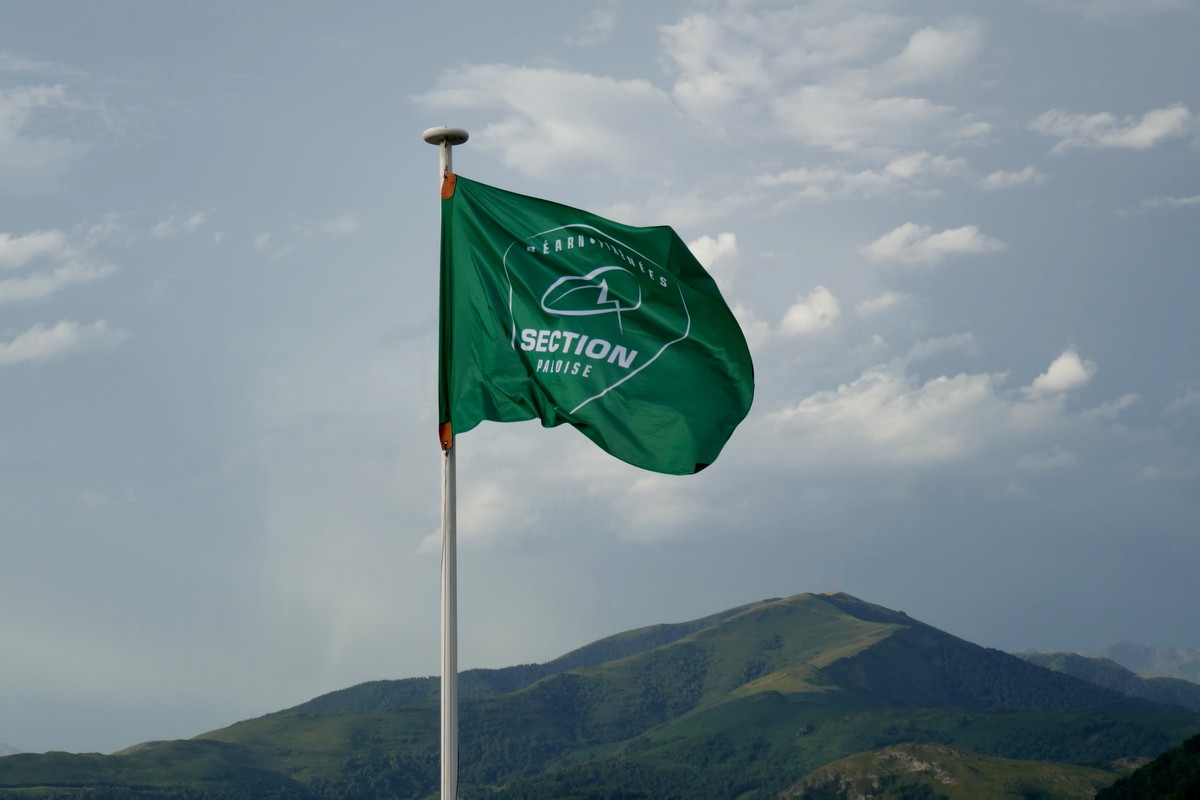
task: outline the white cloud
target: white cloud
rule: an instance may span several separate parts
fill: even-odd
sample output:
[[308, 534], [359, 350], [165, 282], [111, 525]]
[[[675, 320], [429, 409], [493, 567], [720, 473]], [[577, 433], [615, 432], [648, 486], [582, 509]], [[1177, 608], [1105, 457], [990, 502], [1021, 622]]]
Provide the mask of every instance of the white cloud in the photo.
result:
[[1195, 205], [1200, 205], [1200, 194], [1186, 197], [1169, 197], [1169, 196], [1150, 198], [1142, 201], [1140, 205], [1143, 208], [1149, 209], [1154, 208], [1177, 208]]
[[198, 212], [188, 215], [179, 215], [173, 214], [153, 226], [150, 233], [154, 238], [161, 239], [180, 234], [194, 231], [204, 224], [207, 216], [207, 212]]
[[681, 130], [681, 121], [668, 95], [644, 79], [624, 80], [556, 69], [519, 67], [500, 64], [472, 66], [443, 73], [436, 89], [415, 99], [433, 108], [499, 109], [507, 116], [486, 126], [477, 138], [480, 147], [499, 152], [505, 165], [530, 175], [548, 176], [569, 163], [586, 162], [602, 164], [609, 169], [630, 169], [649, 166], [666, 153], [667, 142], [648, 139], [639, 132], [647, 130]]
[[934, 79], [951, 72], [978, 48], [977, 28], [969, 21], [957, 20], [920, 29], [901, 39], [910, 20], [896, 15], [871, 11], [848, 14], [828, 4], [797, 4], [775, 9], [732, 2], [727, 7], [690, 15], [678, 23], [662, 27], [662, 43], [669, 63], [679, 71], [672, 92], [677, 102], [695, 118], [722, 131], [741, 124], [756, 126], [771, 116], [771, 100], [783, 93], [791, 94], [802, 88], [840, 87], [855, 101], [879, 94], [891, 86]]
[[1035, 397], [1047, 397], [1067, 392], [1087, 384], [1095, 373], [1096, 367], [1093, 362], [1082, 360], [1074, 349], [1069, 349], [1054, 360], [1045, 373], [1038, 376], [1027, 389], [1028, 394]]
[[92, 264], [79, 261], [71, 261], [52, 270], [34, 273], [27, 276], [0, 280], [0, 304], [42, 299], [69, 285], [98, 281], [117, 272], [116, 266], [109, 264]]
[[359, 231], [360, 225], [356, 217], [351, 214], [344, 214], [344, 215], [325, 221], [318, 227], [318, 231], [323, 234], [340, 236], [351, 235]]
[[1127, 15], [1136, 15], [1183, 9], [1188, 8], [1192, 0], [1027, 0], [1054, 9], [1075, 13], [1098, 20], [1114, 18]]
[[581, 25], [580, 32], [566, 38], [567, 43], [580, 46], [589, 46], [606, 42], [614, 29], [616, 21], [615, 11], [611, 8], [595, 8], [592, 12], [587, 21]]
[[731, 309], [747, 341], [748, 346], [754, 355], [770, 338], [770, 326], [765, 320], [761, 320], [750, 308], [742, 304], [734, 304]]
[[860, 302], [855, 308], [857, 316], [862, 317], [872, 316], [896, 305], [905, 299], [906, 295], [893, 291], [886, 291], [884, 293]]
[[1169, 414], [1178, 414], [1188, 410], [1200, 408], [1200, 390], [1193, 388], [1189, 388], [1184, 395], [1176, 398], [1165, 408], [1165, 412]]
[[933, 265], [952, 255], [992, 253], [1003, 250], [1006, 246], [998, 240], [984, 235], [973, 225], [943, 231], [935, 234], [930, 227], [913, 223], [905, 223], [860, 250], [866, 258], [874, 262], [896, 261], [901, 263]]
[[37, 362], [51, 360], [81, 349], [100, 347], [110, 347], [118, 345], [128, 336], [127, 332], [110, 326], [105, 320], [87, 324], [64, 320], [51, 327], [38, 324], [17, 335], [10, 341], [0, 341], [0, 366], [24, 362]]
[[623, 516], [619, 534], [623, 539], [644, 543], [653, 543], [671, 539], [684, 534], [710, 511], [708, 504], [696, 496], [695, 483], [686, 483], [673, 476], [642, 474], [637, 477], [629, 487], [615, 498], [615, 509]]
[[791, 336], [804, 336], [830, 328], [840, 315], [840, 304], [834, 295], [823, 286], [817, 286], [806, 296], [799, 296], [795, 303], [787, 309], [780, 325], [781, 334]]
[[907, 187], [917, 188], [919, 179], [927, 175], [944, 176], [963, 174], [967, 171], [966, 159], [933, 155], [925, 150], [891, 158], [881, 169], [853, 170], [834, 165], [796, 168], [779, 173], [760, 176], [756, 181], [760, 186], [775, 187], [796, 187], [795, 197], [823, 200], [828, 198], [856, 196], [871, 197], [881, 196], [890, 191]]
[[960, 458], [978, 449], [1006, 417], [1006, 410], [996, 393], [1002, 377], [987, 374], [943, 376], [918, 384], [894, 365], [871, 368], [855, 380], [834, 390], [815, 393], [793, 406], [769, 415], [783, 439], [803, 438], [803, 449], [781, 443], [786, 451], [820, 453], [824, 459], [862, 463], [929, 463]]
[[969, 333], [961, 333], [947, 336], [924, 340], [914, 343], [902, 361], [906, 364], [917, 363], [938, 354], [957, 350], [970, 353], [977, 349], [977, 344], [973, 335]]
[[1045, 471], [1074, 465], [1076, 446], [1089, 446], [1137, 397], [1130, 395], [1073, 413], [1056, 400], [1058, 391], [1087, 380], [1060, 357], [1044, 382], [1048, 395], [1025, 389], [1005, 390], [1005, 373], [962, 373], [923, 380], [907, 372], [910, 364], [929, 354], [950, 349], [973, 349], [973, 338], [967, 333], [915, 345], [908, 355], [866, 369], [858, 377], [831, 390], [818, 391], [794, 403], [766, 415], [767, 428], [763, 433], [767, 457], [824, 474], [841, 467], [858, 472], [874, 465], [929, 465], [971, 461], [973, 469], [1005, 474], [1015, 466], [1026, 471]]
[[1184, 105], [1176, 105], [1167, 108], [1151, 110], [1138, 119], [1128, 116], [1120, 118], [1106, 112], [1089, 115], [1068, 113], [1057, 109], [1048, 111], [1036, 118], [1030, 125], [1031, 130], [1060, 140], [1052, 149], [1053, 154], [1060, 154], [1071, 147], [1102, 149], [1108, 148], [1147, 149], [1165, 139], [1187, 133], [1192, 115]]
[[735, 234], [728, 232], [722, 232], [715, 238], [705, 235], [689, 243], [688, 248], [700, 263], [714, 278], [722, 292], [726, 292], [731, 288], [735, 274], [738, 254], [738, 248]]
[[30, 191], [41, 192], [56, 188], [67, 168], [88, 150], [87, 145], [70, 139], [41, 133], [42, 127], [35, 124], [39, 116], [72, 111], [78, 107], [63, 85], [50, 87], [44, 86], [0, 90], [0, 184], [6, 191]]
[[689, 249], [706, 270], [711, 269], [719, 260], [737, 256], [738, 248], [735, 234], [728, 232], [722, 232], [716, 238], [704, 235], [688, 244]]
[[954, 109], [925, 98], [901, 96], [870, 97], [857, 90], [834, 86], [809, 85], [780, 95], [771, 104], [773, 113], [782, 124], [784, 133], [806, 144], [840, 152], [854, 152], [873, 147], [903, 147], [924, 140], [933, 130], [953, 128], [956, 120]]
[[875, 84], [908, 84], [939, 80], [956, 75], [975, 58], [982, 48], [983, 41], [982, 28], [977, 22], [967, 19], [954, 19], [939, 27], [925, 27], [913, 33], [903, 51], [877, 68], [874, 80]]
[[1046, 177], [1044, 173], [1032, 166], [1027, 166], [1023, 169], [1015, 172], [999, 170], [992, 172], [980, 181], [981, 189], [990, 190], [1007, 189], [1031, 183], [1043, 183]]
[[24, 266], [27, 262], [42, 257], [56, 259], [62, 256], [66, 250], [66, 235], [59, 230], [35, 231], [16, 238], [6, 233], [0, 233], [0, 269], [12, 269]]

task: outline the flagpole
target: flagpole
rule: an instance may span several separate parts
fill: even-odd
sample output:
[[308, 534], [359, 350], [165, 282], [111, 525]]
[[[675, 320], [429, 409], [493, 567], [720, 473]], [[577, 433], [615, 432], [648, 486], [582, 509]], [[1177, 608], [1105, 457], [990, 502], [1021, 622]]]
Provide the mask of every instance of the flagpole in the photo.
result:
[[[440, 800], [457, 800], [458, 756], [457, 577], [456, 532], [456, 460], [452, 433], [448, 422], [438, 428], [442, 449], [442, 505], [441, 604], [441, 771]], [[423, 140], [439, 147], [439, 181], [444, 181], [447, 174], [452, 171], [452, 146], [467, 142], [468, 134], [463, 128], [435, 127], [423, 131]]]

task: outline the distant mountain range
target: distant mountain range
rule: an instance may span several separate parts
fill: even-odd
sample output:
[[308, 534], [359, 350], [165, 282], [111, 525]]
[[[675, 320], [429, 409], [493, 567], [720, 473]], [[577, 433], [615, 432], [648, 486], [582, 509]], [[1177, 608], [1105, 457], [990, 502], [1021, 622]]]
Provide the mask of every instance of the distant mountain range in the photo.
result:
[[1200, 711], [1200, 684], [1178, 678], [1150, 676], [1141, 676], [1111, 659], [1102, 657], [1088, 657], [1073, 653], [1055, 652], [1016, 653], [1020, 658], [1041, 666], [1077, 677], [1094, 684], [1115, 690], [1129, 696], [1142, 698], [1158, 703], [1183, 707], [1195, 711]]
[[1200, 684], [1200, 650], [1181, 649], [1166, 647], [1152, 647], [1124, 641], [1110, 647], [1098, 655], [1116, 662], [1136, 673], [1142, 675], [1178, 678]]
[[[602, 639], [547, 663], [465, 672], [460, 677], [460, 788], [462, 796], [489, 800], [559, 798], [692, 800], [849, 797], [862, 780], [882, 781], [879, 797], [978, 797], [982, 794], [1051, 797], [1088, 797], [1145, 761], [1200, 732], [1200, 717], [1191, 701], [1138, 696], [1125, 685], [1104, 686], [1069, 673], [1086, 668], [1063, 656], [1049, 666], [975, 645], [892, 610], [840, 593], [764, 600], [687, 623], [651, 626]], [[182, 741], [144, 743], [111, 756], [54, 753], [0, 757], [0, 797], [47, 798], [78, 790], [91, 800], [138, 798], [333, 800], [436, 797], [438, 788], [438, 684], [436, 677], [364, 683], [291, 708]], [[1125, 677], [1114, 663], [1096, 671]]]

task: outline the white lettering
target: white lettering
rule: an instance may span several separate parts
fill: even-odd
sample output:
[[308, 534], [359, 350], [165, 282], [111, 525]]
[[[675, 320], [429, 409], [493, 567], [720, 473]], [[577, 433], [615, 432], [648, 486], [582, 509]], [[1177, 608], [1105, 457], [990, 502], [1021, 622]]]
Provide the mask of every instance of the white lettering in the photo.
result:
[[[544, 353], [560, 353], [566, 356], [584, 356], [589, 359], [608, 362], [627, 370], [633, 368], [640, 352], [619, 344], [615, 345], [605, 339], [593, 338], [573, 331], [522, 329], [520, 336], [520, 350]], [[591, 366], [574, 359], [540, 359], [536, 361], [536, 373], [560, 373], [585, 376], [589, 374]]]
[[612, 348], [611, 354], [607, 360], [610, 363], [618, 363], [623, 369], [629, 369], [632, 365], [637, 355], [637, 351], [628, 351], [623, 345], [618, 345]]
[[585, 353], [588, 357], [599, 360], [603, 359], [608, 353], [611, 347], [610, 343], [601, 339], [593, 339], [586, 348]]

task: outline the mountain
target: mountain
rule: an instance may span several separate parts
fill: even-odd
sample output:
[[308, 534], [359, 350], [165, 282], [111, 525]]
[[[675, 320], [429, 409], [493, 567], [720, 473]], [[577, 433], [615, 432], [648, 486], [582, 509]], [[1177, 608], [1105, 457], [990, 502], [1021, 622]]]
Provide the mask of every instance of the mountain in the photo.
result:
[[[473, 669], [460, 673], [458, 691], [460, 699], [474, 699], [517, 691], [543, 678], [576, 668], [597, 666], [607, 661], [613, 661], [672, 643], [699, 630], [710, 627], [753, 606], [741, 606], [696, 620], [682, 623], [654, 625], [606, 637], [544, 664], [528, 664], [498, 669]], [[327, 711], [367, 711], [437, 701], [440, 695], [440, 680], [436, 677], [373, 681], [325, 694], [297, 706], [267, 715], [272, 717], [295, 713], [317, 713]]]
[[1188, 800], [1200, 797], [1200, 736], [1194, 736], [1179, 746], [1170, 749], [1132, 774], [1117, 781], [1111, 786], [1097, 794], [1097, 800], [1143, 800], [1147, 798], [1162, 798]]
[[1114, 661], [1139, 674], [1178, 678], [1200, 683], [1200, 650], [1194, 650], [1160, 647], [1152, 647], [1123, 641], [1106, 649], [1101, 655]]
[[21, 750], [1, 741], [0, 744], [0, 756], [3, 756], [17, 754], [22, 752]]
[[984, 756], [944, 745], [922, 744], [903, 744], [855, 755], [820, 768], [778, 795], [779, 799], [838, 800], [869, 797], [879, 800], [914, 798], [970, 800], [996, 795], [1017, 797], [1094, 798], [1097, 791], [1112, 784], [1112, 773], [1099, 769], [1047, 762], [1031, 762]]
[[1094, 684], [1115, 690], [1129, 696], [1141, 698], [1165, 705], [1173, 705], [1200, 712], [1200, 684], [1177, 678], [1140, 676], [1111, 659], [1085, 656], [1073, 653], [1055, 652], [1029, 652], [1015, 654], [1022, 659], [1058, 672], [1069, 674]]
[[[900, 613], [838, 592], [761, 601], [687, 623], [653, 626], [603, 639], [545, 664], [463, 673], [460, 697], [460, 785], [463, 796], [493, 800], [584, 797], [769, 800], [820, 767], [860, 754], [918, 742], [995, 759], [1067, 762], [1066, 775], [1085, 765], [1117, 779], [1114, 763], [1126, 758], [1148, 759], [1200, 731], [1200, 715], [1123, 694], [954, 637]], [[22, 798], [57, 796], [53, 787], [102, 787], [115, 798], [151, 797], [323, 799], [435, 797], [438, 783], [438, 680], [427, 678], [361, 684], [267, 716], [206, 733], [188, 741], [147, 743], [110, 756], [57, 754], [0, 758], [0, 799], [19, 786]]]

